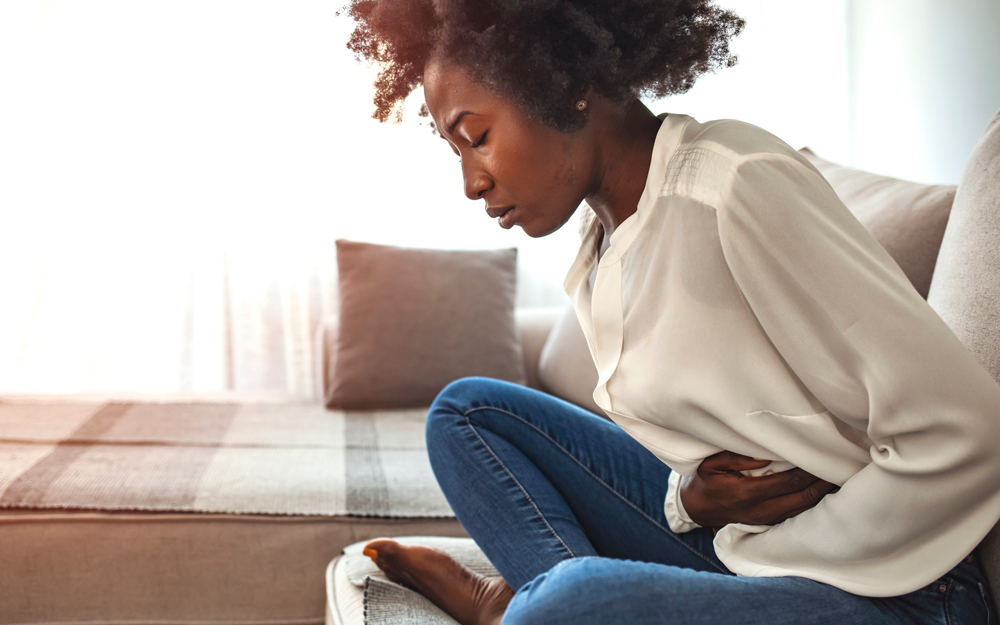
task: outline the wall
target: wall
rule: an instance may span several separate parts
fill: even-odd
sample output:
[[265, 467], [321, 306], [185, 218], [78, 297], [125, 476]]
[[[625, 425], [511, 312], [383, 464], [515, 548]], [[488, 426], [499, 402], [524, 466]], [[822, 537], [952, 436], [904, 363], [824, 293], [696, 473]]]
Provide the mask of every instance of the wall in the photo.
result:
[[923, 182], [957, 183], [966, 159], [986, 125], [1000, 106], [1000, 0], [847, 0], [847, 40], [851, 130], [851, 163], [857, 167]]
[[719, 0], [718, 4], [734, 11], [746, 20], [746, 29], [733, 43], [733, 50], [739, 57], [739, 63], [734, 67], [701, 78], [688, 93], [651, 103], [653, 111], [689, 114], [700, 121], [726, 118], [737, 119], [757, 125], [775, 134], [795, 148], [807, 146], [826, 158], [844, 163], [850, 161], [851, 151], [845, 20], [846, 0]]

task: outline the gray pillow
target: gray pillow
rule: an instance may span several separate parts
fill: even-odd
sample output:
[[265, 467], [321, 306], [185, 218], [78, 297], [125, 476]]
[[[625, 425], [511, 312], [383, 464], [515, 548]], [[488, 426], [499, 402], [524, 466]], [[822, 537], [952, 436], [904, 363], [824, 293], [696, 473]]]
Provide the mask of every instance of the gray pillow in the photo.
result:
[[923, 298], [927, 297], [938, 253], [956, 191], [955, 185], [927, 185], [883, 176], [842, 166], [820, 158], [806, 147], [799, 151], [812, 163], [827, 180], [844, 203], [897, 263]]
[[328, 387], [327, 407], [338, 409], [372, 409], [427, 406], [448, 383], [464, 376], [482, 376], [523, 383], [526, 376], [514, 320], [516, 281], [516, 249], [481, 251], [450, 251], [403, 248], [338, 240], [336, 244], [339, 274], [340, 312], [331, 383]]

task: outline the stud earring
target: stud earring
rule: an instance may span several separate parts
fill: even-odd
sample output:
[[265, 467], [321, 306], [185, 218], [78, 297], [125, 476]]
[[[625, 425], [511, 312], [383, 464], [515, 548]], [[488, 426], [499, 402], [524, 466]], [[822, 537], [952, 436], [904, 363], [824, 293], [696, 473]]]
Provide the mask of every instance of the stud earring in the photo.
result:
[[576, 102], [576, 109], [579, 111], [583, 111], [587, 108], [588, 104], [588, 102], [584, 99], [582, 99]]

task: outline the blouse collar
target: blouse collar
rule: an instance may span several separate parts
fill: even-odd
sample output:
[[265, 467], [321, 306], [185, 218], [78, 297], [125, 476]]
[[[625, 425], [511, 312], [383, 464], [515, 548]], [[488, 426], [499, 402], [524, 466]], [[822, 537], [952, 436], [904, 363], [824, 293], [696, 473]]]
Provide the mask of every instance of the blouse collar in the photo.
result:
[[[647, 179], [635, 212], [620, 224], [610, 237], [608, 248], [599, 260], [599, 268], [619, 262], [640, 231], [663, 188], [666, 169], [670, 160], [679, 147], [686, 125], [693, 119], [689, 116], [664, 113], [658, 116], [663, 120], [655, 138]], [[575, 295], [586, 280], [597, 260], [604, 229], [600, 219], [594, 218], [584, 236], [576, 257], [568, 272], [563, 284], [565, 292], [575, 301]]]

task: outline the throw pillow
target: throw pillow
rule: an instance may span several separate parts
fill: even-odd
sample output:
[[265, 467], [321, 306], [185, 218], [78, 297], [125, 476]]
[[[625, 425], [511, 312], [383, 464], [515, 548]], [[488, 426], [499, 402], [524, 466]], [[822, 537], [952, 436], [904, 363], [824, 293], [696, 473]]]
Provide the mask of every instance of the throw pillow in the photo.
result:
[[605, 416], [604, 411], [599, 408], [593, 398], [593, 392], [597, 385], [599, 376], [577, 316], [572, 306], [568, 306], [554, 325], [545, 343], [540, 356], [538, 378], [541, 389], [550, 394], [575, 404], [599, 415]]
[[807, 148], [799, 150], [828, 181], [843, 202], [897, 263], [923, 298], [927, 297], [937, 257], [957, 187], [951, 185], [926, 185], [883, 176], [842, 166], [820, 158]]
[[479, 375], [523, 384], [524, 368], [514, 320], [514, 307], [516, 284], [516, 250], [470, 251], [449, 251], [403, 248], [337, 240], [340, 299], [339, 329], [333, 356], [334, 366], [326, 406], [339, 409], [372, 409], [427, 406], [448, 383], [462, 377]]

